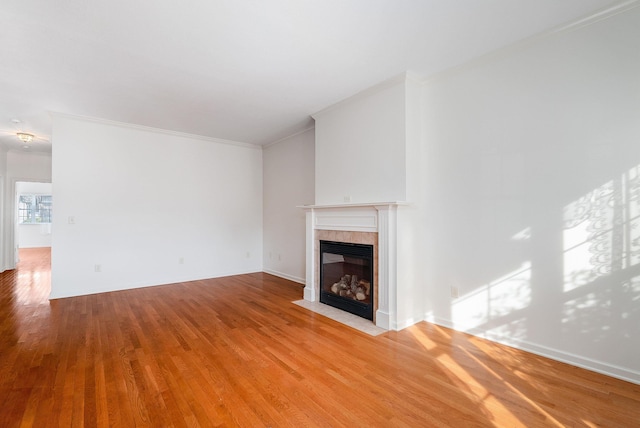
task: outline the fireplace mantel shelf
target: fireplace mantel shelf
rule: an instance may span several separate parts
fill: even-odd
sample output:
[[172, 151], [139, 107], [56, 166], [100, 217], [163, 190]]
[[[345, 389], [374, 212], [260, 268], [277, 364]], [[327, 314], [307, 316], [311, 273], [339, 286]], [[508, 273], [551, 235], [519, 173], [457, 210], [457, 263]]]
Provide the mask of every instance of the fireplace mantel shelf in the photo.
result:
[[297, 208], [306, 209], [330, 209], [353, 208], [373, 207], [380, 206], [406, 206], [411, 205], [407, 202], [401, 201], [394, 201], [392, 202], [379, 202], [357, 203], [342, 204], [320, 205], [307, 205], [297, 206]]

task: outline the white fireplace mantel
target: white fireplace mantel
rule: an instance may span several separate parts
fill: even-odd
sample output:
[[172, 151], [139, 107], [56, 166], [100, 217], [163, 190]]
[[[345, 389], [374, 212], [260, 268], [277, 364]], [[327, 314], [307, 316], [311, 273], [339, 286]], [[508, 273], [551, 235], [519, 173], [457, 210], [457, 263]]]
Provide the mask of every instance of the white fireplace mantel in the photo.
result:
[[397, 330], [396, 298], [397, 286], [396, 282], [397, 258], [397, 210], [399, 206], [409, 205], [404, 202], [377, 202], [375, 203], [363, 203], [332, 205], [311, 205], [299, 206], [306, 211], [306, 278], [304, 292], [304, 299], [312, 302], [318, 300], [319, 293], [315, 267], [315, 244], [316, 230], [330, 230], [378, 233], [378, 306], [375, 318], [376, 325], [387, 330]]

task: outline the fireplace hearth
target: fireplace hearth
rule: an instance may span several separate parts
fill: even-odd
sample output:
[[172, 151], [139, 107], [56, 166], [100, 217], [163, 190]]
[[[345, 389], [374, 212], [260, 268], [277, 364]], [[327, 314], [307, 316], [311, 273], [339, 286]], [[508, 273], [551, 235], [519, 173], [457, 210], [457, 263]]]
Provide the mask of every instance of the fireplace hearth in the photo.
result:
[[372, 245], [327, 241], [320, 241], [320, 259], [320, 302], [346, 311], [369, 320], [373, 320], [374, 298], [374, 251]]

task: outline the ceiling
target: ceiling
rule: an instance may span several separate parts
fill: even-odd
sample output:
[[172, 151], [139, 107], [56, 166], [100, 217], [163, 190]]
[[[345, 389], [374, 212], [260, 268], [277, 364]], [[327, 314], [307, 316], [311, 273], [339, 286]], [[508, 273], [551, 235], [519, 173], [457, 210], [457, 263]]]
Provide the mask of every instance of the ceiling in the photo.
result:
[[10, 149], [24, 149], [13, 133], [19, 130], [33, 133], [38, 137], [28, 150], [50, 152], [51, 118], [48, 111], [86, 116], [253, 144], [266, 144], [313, 126], [310, 115], [340, 100], [408, 70], [425, 77], [620, 2], [612, 0], [197, 0], [155, 0], [151, 2], [124, 0], [3, 0], [0, 15], [0, 131], [0, 143]]

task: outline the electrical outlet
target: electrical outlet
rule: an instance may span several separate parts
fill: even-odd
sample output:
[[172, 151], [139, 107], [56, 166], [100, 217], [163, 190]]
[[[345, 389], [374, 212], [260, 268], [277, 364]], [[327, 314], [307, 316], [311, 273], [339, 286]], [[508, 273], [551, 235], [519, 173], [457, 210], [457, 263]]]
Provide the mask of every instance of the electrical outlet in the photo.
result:
[[94, 267], [94, 271], [97, 272], [101, 272], [102, 270], [100, 269], [102, 269], [100, 264], [96, 264]]
[[278, 254], [278, 261], [281, 261], [282, 259], [281, 254]]
[[75, 224], [75, 217], [73, 216], [69, 216], [68, 219], [68, 224]]
[[180, 264], [184, 264], [184, 259], [183, 257], [179, 257], [178, 262]]
[[250, 258], [251, 256], [250, 252], [248, 250], [246, 253], [246, 258]]
[[343, 201], [347, 203], [353, 202], [352, 201], [352, 197], [350, 196], [344, 196]]
[[451, 297], [455, 299], [459, 298], [459, 292], [458, 287], [454, 286], [451, 286], [450, 290], [451, 294]]

